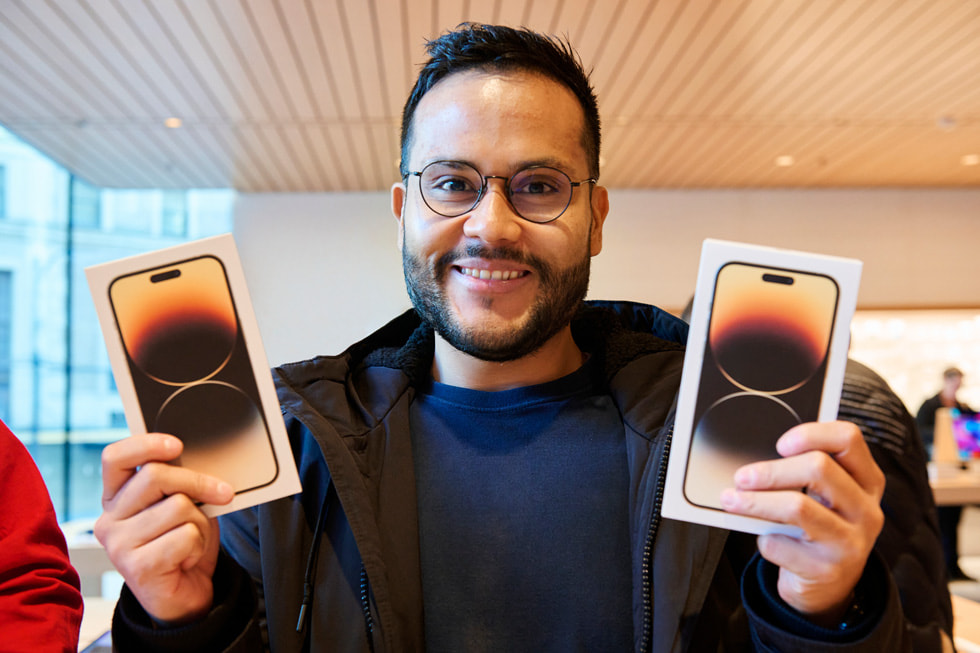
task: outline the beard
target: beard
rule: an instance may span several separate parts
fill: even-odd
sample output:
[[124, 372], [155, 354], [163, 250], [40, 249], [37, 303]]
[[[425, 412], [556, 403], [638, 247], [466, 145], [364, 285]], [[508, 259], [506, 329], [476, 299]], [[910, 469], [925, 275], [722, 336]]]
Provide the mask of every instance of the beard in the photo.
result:
[[[527, 255], [509, 248], [490, 248], [480, 245], [469, 245], [462, 251], [449, 252], [428, 267], [422, 258], [412, 255], [407, 246], [403, 248], [403, 268], [408, 294], [416, 311], [441, 337], [458, 350], [485, 361], [500, 362], [516, 360], [534, 352], [568, 324], [586, 296], [590, 272], [590, 254], [586, 248], [582, 258], [567, 268], [559, 270], [537, 257]], [[536, 299], [524, 324], [516, 329], [494, 330], [464, 327], [452, 313], [445, 291], [445, 280], [454, 262], [464, 256], [513, 261], [529, 267], [538, 275], [540, 288]]]

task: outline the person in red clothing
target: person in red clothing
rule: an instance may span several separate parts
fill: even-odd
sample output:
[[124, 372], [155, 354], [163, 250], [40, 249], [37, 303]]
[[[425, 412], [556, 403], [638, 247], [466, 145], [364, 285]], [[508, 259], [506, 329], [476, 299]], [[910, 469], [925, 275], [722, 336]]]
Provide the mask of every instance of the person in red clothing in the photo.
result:
[[77, 651], [83, 607], [79, 576], [70, 563], [65, 538], [58, 525], [48, 491], [33, 460], [21, 441], [0, 421], [0, 651], [22, 652]]

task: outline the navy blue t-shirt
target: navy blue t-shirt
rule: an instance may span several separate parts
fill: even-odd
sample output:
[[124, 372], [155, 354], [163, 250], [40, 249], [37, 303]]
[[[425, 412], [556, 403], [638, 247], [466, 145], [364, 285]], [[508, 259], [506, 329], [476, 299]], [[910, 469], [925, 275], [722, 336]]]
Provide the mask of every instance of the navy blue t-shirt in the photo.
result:
[[624, 651], [633, 649], [631, 565], [629, 538], [627, 460], [622, 419], [612, 402], [591, 379], [588, 364], [575, 373], [546, 384], [498, 392], [482, 392], [434, 383], [420, 391], [410, 413], [417, 479], [426, 642], [428, 651]]

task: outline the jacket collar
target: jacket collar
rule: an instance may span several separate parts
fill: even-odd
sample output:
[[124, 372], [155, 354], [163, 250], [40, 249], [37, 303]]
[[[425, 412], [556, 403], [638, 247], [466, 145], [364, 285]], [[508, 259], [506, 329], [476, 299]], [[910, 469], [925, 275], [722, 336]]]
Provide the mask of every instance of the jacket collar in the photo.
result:
[[[683, 346], [687, 339], [688, 325], [680, 319], [654, 306], [628, 301], [594, 301], [584, 301], [572, 321], [573, 336], [581, 348], [594, 356], [601, 356], [607, 380], [615, 375], [621, 367], [641, 354], [656, 351], [673, 350]], [[429, 377], [434, 347], [434, 335], [430, 326], [422, 321], [414, 310], [410, 309], [394, 319], [377, 331], [349, 348], [343, 355], [353, 369], [363, 366], [376, 366], [400, 369], [407, 375], [411, 384], [416, 385]]]

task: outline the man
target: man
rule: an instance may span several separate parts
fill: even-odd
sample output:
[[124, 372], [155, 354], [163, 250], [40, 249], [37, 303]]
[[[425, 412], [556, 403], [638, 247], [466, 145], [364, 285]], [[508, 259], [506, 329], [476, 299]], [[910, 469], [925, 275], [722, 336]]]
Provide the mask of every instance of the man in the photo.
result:
[[[945, 408], [955, 409], [964, 414], [974, 414], [973, 409], [958, 400], [957, 394], [962, 384], [963, 372], [954, 366], [943, 371], [943, 386], [940, 392], [924, 401], [917, 412], [916, 419], [923, 441], [928, 451], [932, 451], [934, 443], [934, 434], [937, 409]], [[955, 581], [971, 581], [975, 580], [963, 571], [959, 564], [958, 529], [962, 514], [962, 505], [938, 506], [938, 519], [948, 579]]]
[[942, 377], [943, 381], [943, 387], [937, 394], [925, 400], [917, 412], [916, 417], [922, 439], [930, 455], [934, 444], [935, 415], [937, 410], [944, 408], [956, 409], [965, 414], [973, 414], [975, 411], [967, 405], [959, 401], [957, 394], [962, 385], [964, 375], [960, 369], [955, 367], [949, 367], [943, 371]]
[[124, 650], [151, 642], [159, 650], [566, 650], [900, 650], [910, 645], [893, 579], [872, 548], [882, 525], [883, 478], [856, 426], [842, 422], [803, 425], [785, 433], [778, 446], [783, 459], [743, 467], [722, 499], [730, 511], [800, 526], [804, 539], [745, 535], [660, 518], [660, 505], [686, 330], [682, 322], [647, 306], [584, 304], [590, 257], [600, 252], [609, 196], [598, 182], [599, 120], [587, 77], [567, 44], [522, 30], [468, 24], [436, 40], [402, 116], [402, 180], [391, 189], [406, 280], [414, 308], [342, 354], [285, 366], [276, 371], [279, 395], [304, 487], [303, 494], [223, 517], [219, 524], [203, 517], [193, 502], [225, 503], [231, 499], [227, 484], [163, 463], [179, 455], [180, 442], [159, 433], [110, 444], [103, 455], [104, 508], [95, 531], [127, 581], [114, 622], [115, 644]]

